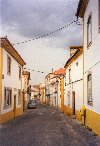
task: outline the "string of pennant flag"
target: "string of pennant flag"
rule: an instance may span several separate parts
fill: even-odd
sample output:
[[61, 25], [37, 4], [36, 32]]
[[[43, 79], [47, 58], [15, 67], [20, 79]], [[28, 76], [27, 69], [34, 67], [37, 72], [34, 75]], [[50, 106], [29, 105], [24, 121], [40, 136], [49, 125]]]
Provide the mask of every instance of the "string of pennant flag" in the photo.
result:
[[41, 74], [45, 73], [45, 72], [33, 70], [28, 68], [29, 69], [25, 68], [22, 68], [25, 69], [26, 71], [26, 69], [33, 72], [34, 72], [43, 73]]
[[[83, 73], [85, 74], [89, 71], [100, 63], [100, 60], [97, 62], [87, 70]], [[27, 70], [34, 72], [34, 71], [39, 73], [43, 73], [42, 74], [46, 72], [39, 71], [33, 70], [32, 70], [28, 68]], [[25, 68], [24, 68], [22, 69], [27, 69]]]
[[44, 37], [51, 35], [57, 32], [62, 30], [71, 25], [74, 23], [76, 23], [78, 25], [83, 25], [77, 20], [75, 20], [70, 23], [64, 26], [53, 31], [49, 33], [42, 35], [38, 37], [34, 38], [24, 41], [16, 43], [11, 44], [14, 45], [18, 45], [27, 43], [31, 41], [37, 40]]

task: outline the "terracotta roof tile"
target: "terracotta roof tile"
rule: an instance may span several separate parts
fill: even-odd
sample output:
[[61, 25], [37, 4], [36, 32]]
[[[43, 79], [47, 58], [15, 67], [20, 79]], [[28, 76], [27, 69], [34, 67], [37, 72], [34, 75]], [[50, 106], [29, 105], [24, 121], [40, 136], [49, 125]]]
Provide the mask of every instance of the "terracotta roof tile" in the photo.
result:
[[54, 72], [54, 75], [65, 75], [66, 74], [66, 70], [63, 68], [61, 68], [57, 70]]

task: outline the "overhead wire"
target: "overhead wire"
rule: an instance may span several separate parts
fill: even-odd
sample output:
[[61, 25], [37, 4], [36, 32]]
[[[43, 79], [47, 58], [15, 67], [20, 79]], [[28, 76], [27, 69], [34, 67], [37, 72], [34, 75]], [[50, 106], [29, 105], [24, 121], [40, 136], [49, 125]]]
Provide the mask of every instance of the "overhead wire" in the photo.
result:
[[[28, 42], [36, 40], [50, 35], [62, 30], [71, 25], [74, 23], [78, 24], [76, 25], [81, 25], [79, 21], [78, 20], [77, 18], [76, 20], [75, 20], [68, 24], [53, 31], [49, 33], [41, 35], [41, 36], [27, 40], [21, 42], [10, 44], [14, 46], [14, 45], [18, 45], [28, 43]], [[42, 71], [43, 72], [40, 71], [36, 71], [36, 72], [41, 73], [45, 73]], [[28, 69], [28, 70], [33, 71], [35, 71], [35, 70]], [[6, 46], [8, 46], [7, 44]], [[24, 69], [26, 69], [25, 67]], [[7, 37], [7, 36], [6, 35], [6, 37]]]
[[14, 46], [14, 45], [18, 45], [23, 44], [36, 40], [37, 40], [41, 38], [43, 38], [47, 36], [51, 35], [57, 32], [62, 30], [71, 25], [74, 23], [78, 24], [76, 25], [81, 25], [79, 21], [77, 19], [68, 24], [57, 29], [49, 33], [44, 34], [40, 36], [27, 40], [15, 43], [10, 44]]

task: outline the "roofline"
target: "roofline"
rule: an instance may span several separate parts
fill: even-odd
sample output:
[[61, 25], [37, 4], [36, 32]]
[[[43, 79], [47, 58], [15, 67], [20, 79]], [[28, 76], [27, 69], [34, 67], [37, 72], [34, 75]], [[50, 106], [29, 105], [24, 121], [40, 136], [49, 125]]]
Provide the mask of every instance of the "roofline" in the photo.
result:
[[58, 70], [54, 71], [54, 75], [64, 75], [66, 73], [59, 73], [57, 74], [56, 72], [62, 69], [63, 70], [65, 70], [65, 68], [59, 68]]
[[49, 77], [49, 75], [54, 73], [50, 73], [46, 75], [45, 77], [46, 79], [48, 75]]
[[23, 71], [22, 74], [25, 75], [29, 75], [31, 73], [27, 71]]
[[52, 78], [52, 79], [56, 78], [60, 78], [60, 75], [57, 75]]
[[78, 17], [79, 17], [83, 18], [84, 16], [85, 11], [87, 7], [89, 0], [80, 0], [78, 6], [77, 11], [75, 15]]
[[32, 90], [30, 91], [32, 92], [36, 92], [38, 91]]
[[64, 67], [64, 68], [68, 68], [66, 67], [69, 66], [74, 58], [75, 61], [83, 52], [83, 48], [78, 50], [77, 50], [74, 55], [70, 58], [69, 59], [66, 63]]
[[63, 73], [59, 74], [53, 74], [56, 76], [61, 76], [66, 74], [67, 73]]
[[[12, 45], [8, 39], [9, 38], [3, 37], [1, 39], [0, 37], [1, 43], [1, 47], [5, 47], [3, 48], [6, 49], [7, 52], [16, 60], [19, 64], [23, 66], [26, 65], [25, 61], [23, 60], [21, 56], [17, 51]], [[14, 55], [12, 55], [11, 51], [8, 52], [7, 47], [11, 47], [11, 50], [12, 48], [15, 53], [16, 56], [17, 54], [18, 58], [18, 59], [17, 60], [14, 56]], [[23, 62], [21, 62], [18, 60], [19, 59]], [[5, 42], [1, 42], [3, 41], [7, 41]], [[5, 44], [3, 45], [2, 43], [3, 43]], [[7, 44], [7, 45], [6, 46], [6, 44]]]
[[39, 85], [32, 85], [31, 87], [36, 88], [34, 89], [39, 89]]
[[83, 48], [83, 46], [70, 46], [70, 49], [74, 49], [75, 48], [76, 49]]

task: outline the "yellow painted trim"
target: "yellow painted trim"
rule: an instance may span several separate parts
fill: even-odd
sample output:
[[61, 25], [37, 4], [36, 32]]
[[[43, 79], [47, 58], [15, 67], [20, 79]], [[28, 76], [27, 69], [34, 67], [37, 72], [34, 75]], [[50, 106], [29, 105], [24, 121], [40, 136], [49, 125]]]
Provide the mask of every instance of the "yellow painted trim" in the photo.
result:
[[70, 106], [65, 106], [64, 104], [64, 114], [68, 116], [72, 115], [72, 108], [68, 107]]
[[[87, 109], [86, 108], [86, 113], [85, 124], [88, 128], [92, 129], [93, 132], [99, 135], [100, 135], [100, 114], [97, 113], [91, 110]], [[64, 114], [68, 116], [71, 116], [72, 114], [72, 109], [69, 107], [64, 105]], [[75, 113], [76, 119], [82, 122], [84, 120], [82, 118], [84, 117], [81, 117], [81, 114], [79, 110], [75, 110]]]
[[87, 109], [86, 110], [86, 117], [85, 121], [86, 125], [87, 126], [93, 130], [93, 132], [94, 132], [99, 135], [100, 135], [100, 114], [97, 113], [91, 110]]
[[83, 42], [83, 94], [82, 101], [84, 106], [84, 16], [82, 21], [83, 23], [83, 37], [82, 42], [83, 40], [82, 44]]
[[[68, 106], [64, 106], [64, 111], [65, 115], [69, 116], [73, 115], [72, 112], [72, 108], [71, 108]], [[75, 110], [75, 116], [77, 120], [81, 121], [81, 114], [79, 110]]]
[[[21, 106], [23, 110], [25, 108], [23, 107], [24, 103], [22, 102], [24, 102], [23, 98], [22, 89], [22, 75], [21, 78]], [[23, 68], [22, 67], [22, 69], [23, 69]]]
[[82, 119], [81, 114], [79, 110], [75, 110], [75, 115], [77, 120], [81, 121]]
[[12, 111], [5, 113], [1, 115], [0, 114], [1, 119], [0, 117], [0, 123], [2, 124], [14, 118], [14, 112]]
[[18, 116], [23, 114], [23, 107], [21, 105], [21, 107], [16, 109], [16, 115], [14, 116]]
[[0, 48], [0, 112], [1, 114], [1, 110], [2, 100], [2, 75], [3, 63], [3, 48]]
[[[2, 124], [14, 118], [14, 111], [10, 111], [1, 115], [0, 116], [0, 124]], [[23, 108], [21, 107], [16, 109], [15, 117], [23, 114]]]

